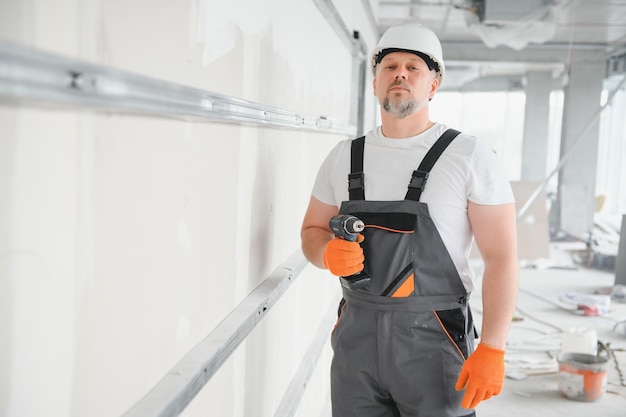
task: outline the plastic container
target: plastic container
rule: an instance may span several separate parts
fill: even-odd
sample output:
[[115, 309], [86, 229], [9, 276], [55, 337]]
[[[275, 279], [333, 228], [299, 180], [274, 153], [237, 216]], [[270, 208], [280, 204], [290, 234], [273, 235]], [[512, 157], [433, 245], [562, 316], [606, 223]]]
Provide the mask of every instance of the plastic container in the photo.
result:
[[583, 353], [591, 355], [597, 355], [597, 342], [598, 340], [596, 331], [594, 329], [580, 328], [573, 328], [568, 330], [568, 332], [564, 333], [561, 345], [561, 353]]
[[604, 357], [580, 353], [560, 353], [557, 358], [559, 366], [559, 389], [563, 396], [573, 400], [590, 402], [600, 399], [604, 394], [606, 390], [607, 378], [608, 360]]

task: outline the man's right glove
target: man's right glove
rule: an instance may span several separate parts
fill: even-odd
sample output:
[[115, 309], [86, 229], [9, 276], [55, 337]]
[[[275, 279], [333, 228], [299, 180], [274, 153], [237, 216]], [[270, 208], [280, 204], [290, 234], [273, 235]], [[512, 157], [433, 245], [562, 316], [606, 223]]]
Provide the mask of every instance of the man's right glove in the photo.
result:
[[330, 271], [333, 275], [345, 277], [353, 275], [363, 270], [364, 266], [364, 255], [360, 244], [364, 239], [363, 234], [358, 234], [357, 241], [353, 242], [346, 240], [342, 238], [336, 237], [329, 241], [325, 249], [324, 258], [324, 264]]
[[460, 391], [465, 388], [465, 393], [461, 403], [464, 408], [475, 408], [480, 402], [500, 393], [503, 385], [505, 374], [504, 359], [505, 351], [480, 343], [475, 351], [469, 357], [464, 364], [455, 386], [456, 390]]

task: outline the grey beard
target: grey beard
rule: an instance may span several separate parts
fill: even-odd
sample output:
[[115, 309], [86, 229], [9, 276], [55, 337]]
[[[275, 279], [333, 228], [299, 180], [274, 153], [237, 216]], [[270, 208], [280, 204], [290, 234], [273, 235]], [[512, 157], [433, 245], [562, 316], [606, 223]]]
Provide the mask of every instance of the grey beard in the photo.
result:
[[392, 116], [398, 118], [404, 118], [410, 115], [417, 110], [417, 103], [412, 100], [407, 100], [400, 102], [392, 102], [389, 98], [385, 98], [383, 104], [383, 109]]

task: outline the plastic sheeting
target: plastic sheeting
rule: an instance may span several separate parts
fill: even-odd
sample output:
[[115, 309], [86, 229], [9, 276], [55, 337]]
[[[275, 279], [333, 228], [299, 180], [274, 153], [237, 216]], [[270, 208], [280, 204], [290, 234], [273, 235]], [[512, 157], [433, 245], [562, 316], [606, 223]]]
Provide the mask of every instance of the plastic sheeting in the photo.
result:
[[466, 13], [466, 21], [469, 28], [475, 32], [488, 47], [493, 48], [502, 45], [510, 47], [515, 50], [520, 50], [525, 48], [531, 43], [541, 44], [553, 38], [556, 30], [556, 6], [544, 6], [516, 21], [500, 21], [480, 22], [476, 14]]

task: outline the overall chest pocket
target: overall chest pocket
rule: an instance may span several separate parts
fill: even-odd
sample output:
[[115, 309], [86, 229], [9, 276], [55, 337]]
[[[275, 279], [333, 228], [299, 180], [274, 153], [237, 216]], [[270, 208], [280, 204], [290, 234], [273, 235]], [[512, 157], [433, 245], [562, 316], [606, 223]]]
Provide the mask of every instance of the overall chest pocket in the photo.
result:
[[353, 214], [360, 218], [366, 226], [363, 232], [365, 239], [362, 243], [365, 259], [365, 265], [363, 273], [367, 274], [371, 280], [369, 284], [365, 289], [369, 294], [396, 297], [407, 297], [414, 294], [414, 276], [413, 271], [416, 216], [411, 213], [372, 213], [362, 212]]

